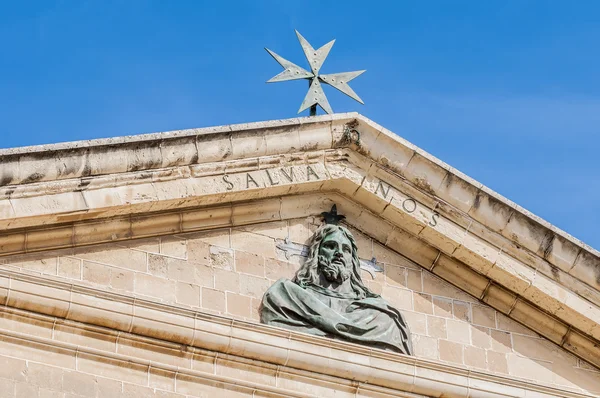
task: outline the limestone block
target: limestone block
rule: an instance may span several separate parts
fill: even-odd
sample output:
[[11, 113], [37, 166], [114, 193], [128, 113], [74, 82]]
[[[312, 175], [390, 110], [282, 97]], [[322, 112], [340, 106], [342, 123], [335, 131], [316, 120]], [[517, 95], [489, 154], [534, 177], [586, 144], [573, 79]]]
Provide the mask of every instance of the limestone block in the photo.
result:
[[575, 331], [570, 331], [565, 340], [563, 347], [588, 361], [596, 366], [600, 366], [600, 347], [596, 342], [581, 334]]
[[398, 309], [411, 311], [414, 310], [413, 301], [413, 294], [409, 289], [396, 288], [389, 286], [383, 286], [382, 297], [384, 298], [396, 308]]
[[442, 254], [439, 258], [433, 270], [434, 273], [449, 282], [456, 286], [463, 291], [468, 293], [477, 298], [481, 297], [488, 284], [488, 279], [477, 273], [467, 266], [460, 262], [450, 258]]
[[161, 390], [162, 393], [166, 393], [168, 391], [175, 391], [175, 379], [177, 372], [155, 368], [151, 368], [149, 371], [149, 377], [148, 386], [155, 389]]
[[10, 185], [19, 181], [19, 155], [12, 155], [8, 154], [0, 156], [0, 163], [2, 166], [0, 169], [0, 186]]
[[391, 265], [385, 265], [384, 269], [385, 283], [388, 285], [396, 287], [400, 287], [407, 288], [407, 269]]
[[134, 361], [141, 359], [145, 361], [168, 365], [182, 369], [190, 369], [191, 365], [192, 353], [180, 344], [169, 342], [157, 342], [156, 340], [144, 339], [140, 339], [131, 334], [123, 334], [119, 337], [118, 344], [118, 353], [127, 357], [131, 357]]
[[507, 353], [512, 352], [512, 337], [510, 333], [505, 332], [498, 330], [491, 330], [491, 338], [492, 348], [493, 352], [502, 353]]
[[452, 254], [455, 258], [465, 263], [478, 272], [486, 275], [496, 262], [500, 253], [500, 249], [499, 248], [484, 241], [478, 237], [470, 233], [466, 233], [460, 245]]
[[135, 278], [134, 291], [139, 294], [149, 297], [159, 298], [167, 302], [175, 303], [176, 299], [175, 293], [176, 291], [176, 281], [172, 280], [168, 280], [150, 275], [136, 273]]
[[444, 318], [433, 316], [427, 316], [427, 323], [428, 335], [440, 339], [447, 339], [447, 334], [446, 319]]
[[531, 329], [539, 333], [543, 333], [545, 337], [558, 344], [560, 344], [568, 329], [566, 325], [550, 315], [529, 304], [522, 300], [518, 300], [510, 314], [510, 317], [525, 325]]
[[234, 269], [234, 253], [232, 249], [228, 249], [217, 246], [213, 246], [211, 245], [209, 249], [210, 253], [210, 265], [216, 269], [214, 270], [221, 269], [231, 271]]
[[10, 285], [10, 292], [6, 305], [40, 313], [61, 317], [66, 317], [69, 310], [70, 292], [45, 285], [35, 285], [24, 280], [12, 279]]
[[257, 299], [261, 299], [267, 289], [271, 286], [272, 282], [265, 278], [258, 277], [250, 275], [243, 274], [239, 275], [240, 282], [240, 286], [239, 293], [243, 295], [252, 297]]
[[11, 204], [10, 200], [6, 199], [0, 199], [0, 220], [8, 219], [12, 219], [16, 217], [16, 215]]
[[176, 236], [166, 236], [161, 238], [160, 239], [160, 253], [167, 256], [182, 258], [186, 258], [187, 254], [187, 241]]
[[265, 273], [264, 259], [262, 256], [252, 253], [241, 251], [235, 251], [235, 268], [236, 272], [250, 274], [261, 277], [264, 277]]
[[15, 198], [10, 200], [14, 210], [16, 217], [24, 217], [44, 215], [59, 213], [83, 211], [87, 209], [87, 205], [81, 192], [67, 192], [50, 195], [31, 197]]
[[231, 133], [221, 133], [219, 134], [208, 134], [198, 135], [196, 138], [196, 142], [198, 157], [198, 163], [216, 162], [228, 159], [232, 156], [233, 148], [232, 150]]
[[245, 318], [252, 318], [252, 302], [251, 297], [238, 294], [230, 292], [227, 292], [226, 295], [227, 309], [227, 313], [237, 316]]
[[66, 369], [75, 369], [76, 362], [75, 351], [51, 346], [32, 341], [27, 344], [23, 344], [23, 340], [9, 336], [4, 335], [0, 337], [0, 356], [7, 356], [27, 361], [41, 363]]
[[140, 385], [146, 385], [148, 378], [148, 366], [129, 361], [111, 358], [99, 358], [98, 356], [79, 352], [77, 360], [77, 370], [85, 373], [92, 374], [126, 383], [132, 383]]
[[[424, 227], [419, 233], [419, 236], [433, 246], [438, 248], [445, 253], [454, 255], [458, 254], [467, 257], [469, 253], [467, 247], [463, 247], [468, 234], [464, 228], [432, 211], [428, 209], [423, 210], [419, 208], [419, 212], [412, 213], [419, 215]], [[472, 242], [468, 241], [467, 244]]]
[[66, 321], [56, 323], [53, 331], [54, 335], [53, 339], [60, 342], [90, 347], [100, 350], [111, 352], [117, 352], [116, 340], [120, 332], [115, 330], [111, 331], [104, 329], [99, 329], [96, 327], [83, 327], [81, 323]]
[[73, 240], [74, 245], [83, 245], [93, 243], [107, 242], [121, 240], [128, 238], [131, 234], [131, 224], [129, 219], [113, 219], [100, 222], [78, 223], [73, 226], [74, 233]]
[[200, 390], [205, 397], [217, 397], [225, 391], [226, 391], [227, 397], [236, 398], [248, 398], [252, 396], [253, 389], [231, 383], [224, 384], [224, 383], [191, 376], [184, 374], [178, 374], [176, 381], [176, 392], [185, 396], [196, 396]]
[[127, 153], [127, 171], [135, 171], [152, 169], [160, 167], [162, 163], [162, 158], [160, 145], [160, 141], [156, 140], [150, 141], [141, 141], [129, 146]]
[[408, 258], [422, 266], [429, 269], [438, 255], [439, 251], [422, 241], [399, 229], [394, 229], [389, 235], [385, 244], [386, 246]]
[[181, 232], [182, 216], [176, 213], [172, 214], [168, 213], [164, 214], [140, 217], [131, 220], [131, 232], [134, 237], [143, 237], [154, 236], [164, 234], [171, 234]]
[[486, 350], [472, 346], [464, 346], [464, 362], [466, 366], [482, 369], [487, 369], [486, 356]]
[[554, 314], [562, 319], [566, 322], [573, 325], [582, 331], [589, 334], [595, 338], [600, 340], [600, 308], [592, 304], [571, 292], [565, 291], [563, 295], [564, 298], [560, 305], [554, 312]]
[[[28, 373], [28, 366], [25, 360], [13, 358], [5, 356], [0, 356], [0, 378], [17, 381], [25, 381]], [[7, 382], [4, 379], [3, 382]]]
[[583, 281], [598, 290], [600, 290], [600, 259], [595, 255], [584, 249], [582, 249], [576, 259], [572, 268], [569, 272], [569, 274]]
[[73, 242], [73, 227], [72, 226], [57, 228], [34, 231], [27, 232], [27, 249], [30, 250], [35, 251], [52, 248], [53, 249], [72, 246]]
[[447, 318], [453, 318], [452, 309], [452, 300], [444, 298], [436, 297], [432, 297], [434, 312], [435, 315]]
[[4, 275], [0, 276], [0, 305], [6, 305], [6, 302], [8, 297], [10, 280], [8, 276]]
[[405, 169], [409, 163], [414, 154], [414, 146], [397, 145], [397, 137], [392, 138], [391, 136], [378, 132], [370, 126], [365, 125], [361, 122], [357, 128], [361, 133], [360, 145], [357, 149], [358, 152], [368, 156], [377, 157], [375, 160], [385, 167], [400, 175], [405, 175]]
[[[514, 211], [507, 225], [501, 230], [501, 234], [507, 238], [533, 252], [537, 252], [543, 244], [547, 247], [551, 241], [551, 237], [546, 236], [549, 232], [546, 228], [524, 215], [517, 211]], [[541, 250], [545, 251], [543, 247]]]
[[415, 356], [422, 358], [437, 359], [439, 358], [439, 351], [437, 342], [436, 338], [412, 334], [412, 339], [414, 351]]
[[18, 398], [27, 398], [31, 397], [34, 398], [38, 398], [39, 394], [39, 388], [35, 386], [25, 383], [16, 383], [15, 386], [15, 396]]
[[[154, 193], [159, 201], [163, 200], [166, 201], [180, 199], [190, 199], [194, 197], [199, 196], [203, 193], [198, 189], [201, 183], [201, 179], [191, 178], [182, 178], [176, 180], [153, 182]], [[149, 195], [144, 199], [147, 201], [152, 199]]]
[[453, 300], [453, 312], [455, 319], [470, 323], [472, 322], [472, 318], [471, 303], [464, 301]]
[[319, 123], [301, 124], [298, 130], [299, 144], [299, 150], [304, 151], [313, 151], [317, 150], [328, 149], [332, 147], [332, 139], [331, 122], [323, 122]]
[[64, 388], [62, 389], [65, 393], [72, 394], [83, 397], [89, 397], [93, 398], [96, 397], [96, 385], [97, 381], [95, 376], [74, 371], [65, 371], [63, 377]]
[[[553, 233], [553, 239], [550, 245], [546, 249], [545, 257], [549, 262], [565, 272], [569, 272], [573, 266], [579, 254], [582, 249], [572, 242], [561, 236]], [[583, 282], [588, 280], [582, 278]]]
[[46, 338], [52, 338], [55, 319], [51, 317], [37, 314], [30, 316], [31, 314], [21, 311], [15, 311], [9, 308], [0, 316], [0, 327], [6, 331], [13, 331], [26, 334], [37, 337]]
[[404, 171], [405, 177], [418, 187], [427, 192], [435, 194], [449, 172], [420, 153], [416, 153], [411, 159]]
[[276, 381], [277, 367], [273, 365], [270, 366], [264, 363], [253, 361], [246, 361], [223, 359], [217, 359], [216, 366], [216, 374], [229, 377], [236, 380], [248, 380], [265, 385], [276, 386]]
[[39, 181], [47, 181], [77, 177], [90, 173], [87, 164], [88, 149], [71, 149], [73, 150], [53, 151], [43, 151], [21, 155], [18, 161], [18, 181], [23, 184], [31, 183]]
[[521, 294], [530, 286], [536, 274], [535, 270], [517, 260], [505, 253], [501, 252], [498, 256], [495, 265], [486, 272], [486, 275], [499, 284], [516, 293]]
[[178, 282], [176, 286], [176, 302], [182, 304], [191, 306], [196, 307], [200, 306], [200, 287], [189, 283], [182, 282]]
[[380, 213], [382, 217], [404, 230], [416, 235], [417, 235], [425, 228], [427, 216], [424, 213], [428, 211], [422, 207], [414, 200], [399, 193], [390, 198], [390, 204]]
[[129, 146], [114, 145], [112, 146], [94, 146], [89, 149], [88, 158], [89, 175], [97, 175], [114, 174], [126, 172], [128, 169], [128, 160]]
[[439, 345], [440, 360], [459, 364], [463, 364], [463, 345], [450, 341], [441, 339], [438, 343]]
[[132, 321], [133, 313], [133, 304], [127, 300], [110, 302], [105, 299], [81, 292], [74, 292], [71, 299], [71, 303], [67, 317], [67, 319], [80, 322], [85, 322], [119, 330], [129, 330]]
[[[449, 341], [462, 344], [471, 344], [470, 331], [470, 326], [467, 322], [451, 319], [447, 319], [447, 337]], [[461, 362], [457, 362], [462, 364], [462, 349], [461, 352]], [[441, 344], [440, 346], [440, 353], [441, 351]]]
[[[299, 137], [299, 131], [295, 128], [282, 128], [284, 129], [270, 130], [265, 133], [264, 139], [264, 143], [266, 147], [264, 151], [266, 155], [278, 155], [284, 153], [292, 153], [300, 151], [301, 147]], [[233, 137], [234, 154], [236, 154], [237, 145], [236, 136]]]
[[474, 204], [480, 188], [481, 184], [474, 185], [470, 182], [464, 180], [452, 173], [448, 173], [437, 190], [438, 196], [443, 197], [445, 201], [449, 203], [467, 214]]
[[387, 198], [390, 189], [389, 185], [386, 185], [388, 190], [389, 191], [381, 192], [377, 189], [384, 184], [380, 180], [367, 176], [363, 180], [361, 185], [354, 191], [353, 195], [355, 200], [360, 203], [367, 203], [370, 210], [377, 214], [381, 213], [391, 200], [391, 196]]
[[84, 261], [83, 264], [82, 274], [83, 280], [89, 282], [93, 284], [104, 286], [109, 286], [111, 279], [111, 267], [100, 264]]
[[428, 294], [420, 293], [413, 293], [413, 304], [411, 309], [412, 309], [416, 312], [423, 314], [433, 314], [432, 296]]
[[147, 272], [147, 256], [145, 252], [120, 247], [116, 247], [112, 245], [101, 245], [103, 246], [89, 247], [82, 247], [75, 249], [73, 256], [76, 258], [88, 261], [112, 266], [137, 271]]
[[218, 290], [202, 287], [202, 307], [206, 309], [222, 313], [226, 312], [225, 292]]
[[512, 213], [516, 210], [497, 198], [497, 194], [493, 194], [484, 187], [478, 193], [471, 208], [468, 213], [471, 216], [481, 223], [493, 230], [499, 231], [504, 229], [508, 222]]
[[[231, 136], [232, 156], [235, 159], [263, 156], [267, 155], [267, 145], [264, 132], [249, 131], [247, 132], [237, 132]], [[296, 141], [297, 139], [297, 132], [296, 134]]]
[[186, 137], [182, 137], [167, 139], [163, 140], [160, 144], [161, 160], [161, 168], [187, 165], [197, 163], [199, 159], [196, 144], [196, 139], [193, 135]]
[[494, 283], [488, 287], [486, 292], [482, 299], [486, 303], [501, 312], [506, 314], [509, 313], [513, 306], [517, 297], [516, 295]]
[[561, 301], [565, 300], [567, 292], [563, 287], [555, 283], [554, 281], [542, 274], [537, 273], [532, 281], [531, 286], [522, 293], [522, 296], [550, 313], [555, 313], [557, 309], [561, 306]]
[[234, 207], [232, 211], [232, 225], [242, 225], [280, 220], [280, 212], [281, 202], [279, 198], [274, 199], [264, 200], [257, 203], [241, 204]]
[[181, 217], [181, 225], [182, 231], [200, 230], [216, 228], [227, 226], [230, 226], [232, 210], [232, 207], [222, 207], [218, 208], [214, 208], [209, 210], [200, 209], [196, 211], [184, 212]]
[[431, 388], [430, 392], [425, 389], [421, 389], [421, 393], [432, 393], [437, 395], [436, 391], [440, 391], [440, 387], [445, 390], [444, 394], [453, 397], [468, 396], [470, 392], [470, 387], [465, 387], [471, 384], [466, 375], [458, 374], [450, 374], [437, 369], [416, 367], [415, 375], [416, 383], [419, 383], [418, 379], [423, 379], [427, 383], [420, 382], [430, 388]]
[[194, 339], [195, 318], [168, 311], [164, 311], [161, 307], [153, 308], [135, 305], [134, 315], [130, 333], [145, 335], [150, 335], [156, 338], [172, 342], [191, 345]]

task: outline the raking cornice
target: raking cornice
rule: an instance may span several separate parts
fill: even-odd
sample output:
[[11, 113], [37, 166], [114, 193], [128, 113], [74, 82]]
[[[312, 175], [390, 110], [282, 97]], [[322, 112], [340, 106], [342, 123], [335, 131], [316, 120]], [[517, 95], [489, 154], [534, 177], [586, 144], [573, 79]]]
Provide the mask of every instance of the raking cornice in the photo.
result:
[[[28, 252], [256, 222], [320, 213], [323, 209], [301, 207], [296, 194], [322, 193], [324, 200], [339, 202], [349, 221], [388, 246], [599, 367], [600, 312], [599, 253], [359, 114], [337, 115], [256, 123], [0, 151], [1, 164], [0, 225], [6, 229], [0, 237], [0, 254]], [[272, 174], [283, 169], [298, 176], [294, 181]], [[253, 204], [256, 200], [272, 200], [267, 207]]]

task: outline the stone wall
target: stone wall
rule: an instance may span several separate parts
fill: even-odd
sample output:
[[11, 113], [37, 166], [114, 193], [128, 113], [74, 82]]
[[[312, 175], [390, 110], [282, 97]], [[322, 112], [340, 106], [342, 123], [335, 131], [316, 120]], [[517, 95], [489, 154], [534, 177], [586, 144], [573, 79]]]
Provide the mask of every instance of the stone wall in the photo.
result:
[[[304, 244], [321, 222], [310, 217], [230, 229], [226, 229], [117, 243], [3, 258], [4, 267], [15, 267], [23, 272], [38, 273], [80, 284], [248, 321], [259, 322], [258, 307], [264, 292], [276, 279], [293, 277], [301, 258], [297, 256], [286, 257], [285, 253], [276, 247], [276, 242], [289, 237], [291, 241]], [[358, 242], [360, 258], [375, 257], [385, 272], [372, 275], [363, 271], [363, 279], [372, 290], [380, 294], [405, 314], [411, 328], [416, 355], [498, 375], [507, 375], [513, 378], [533, 381], [575, 391], [600, 393], [600, 373], [597, 369], [461, 291], [410, 261], [351, 228]], [[0, 377], [12, 379], [0, 388], [13, 393], [43, 387], [32, 379], [34, 370], [21, 371], [23, 363], [3, 356], [5, 373], [0, 372]], [[62, 387], [53, 386], [49, 378], [45, 387], [49, 392], [38, 390], [39, 397], [64, 396], [51, 390], [96, 397], [67, 390], [71, 372], [61, 371]], [[124, 396], [147, 396], [125, 392], [135, 388], [119, 381]], [[165, 392], [149, 389], [148, 396], [170, 396]], [[93, 394], [99, 394], [101, 382], [96, 382]], [[37, 373], [48, 375], [57, 369]], [[115, 385], [116, 381], [107, 379], [106, 383]]]

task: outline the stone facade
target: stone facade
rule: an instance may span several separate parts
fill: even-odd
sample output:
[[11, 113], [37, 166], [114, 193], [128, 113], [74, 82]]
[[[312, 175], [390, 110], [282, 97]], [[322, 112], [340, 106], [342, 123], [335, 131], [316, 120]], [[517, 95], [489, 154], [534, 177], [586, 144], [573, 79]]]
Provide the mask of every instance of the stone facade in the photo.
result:
[[[535, 396], [576, 397], [600, 395], [599, 292], [590, 273], [596, 272], [597, 252], [530, 214], [358, 115], [332, 117], [221, 128], [204, 135], [197, 131], [46, 148], [4, 151], [3, 188], [0, 210], [5, 231], [0, 238], [0, 397], [129, 397], [279, 396], [300, 397]], [[363, 273], [363, 282], [405, 314], [412, 332], [415, 357], [392, 354], [347, 343], [267, 327], [258, 323], [258, 307], [264, 291], [280, 278], [292, 278], [302, 259], [281, 249], [283, 241], [304, 245], [321, 222], [317, 215], [331, 207], [335, 202], [358, 242], [360, 258], [375, 258], [383, 272]], [[108, 163], [99, 155], [108, 144], [120, 147]], [[345, 131], [360, 131], [361, 145], [347, 141]]]
[[[307, 217], [204, 232], [172, 235], [123, 243], [112, 243], [80, 248], [6, 257], [4, 266], [25, 273], [47, 275], [67, 282], [244, 321], [258, 322], [258, 305], [265, 290], [278, 278], [292, 278], [302, 257], [292, 256], [288, 259], [285, 252], [277, 248], [276, 243], [286, 238], [303, 245], [320, 223], [319, 218]], [[370, 288], [381, 295], [405, 314], [411, 328], [416, 356], [524, 381], [539, 382], [568, 391], [600, 393], [600, 370], [571, 354], [411, 261], [352, 228], [362, 256], [377, 258], [384, 272], [371, 274], [363, 271], [363, 279]], [[108, 342], [105, 336], [95, 336], [95, 345], [110, 345], [118, 353], [126, 353], [138, 346], [134, 342], [120, 339]], [[214, 353], [209, 353], [203, 368], [224, 374], [237, 374], [235, 369], [228, 368], [227, 361], [215, 363]], [[81, 382], [89, 384], [86, 396], [95, 397], [103, 379], [90, 377]], [[253, 369], [269, 385], [278, 385], [275, 370]], [[170, 362], [185, 366], [186, 359], [164, 353]], [[125, 383], [128, 389], [144, 391], [155, 385], [140, 384], [143, 388]], [[53, 372], [73, 379], [66, 367]], [[59, 386], [60, 382], [53, 379], [38, 387]], [[63, 333], [64, 341], [72, 341], [72, 334]], [[300, 391], [306, 392], [315, 387], [302, 387]], [[174, 391], [174, 382], [166, 391]], [[20, 382], [33, 380], [24, 376]], [[157, 389], [156, 395], [167, 394]], [[47, 333], [53, 331], [49, 323]], [[347, 396], [354, 396], [351, 389]]]

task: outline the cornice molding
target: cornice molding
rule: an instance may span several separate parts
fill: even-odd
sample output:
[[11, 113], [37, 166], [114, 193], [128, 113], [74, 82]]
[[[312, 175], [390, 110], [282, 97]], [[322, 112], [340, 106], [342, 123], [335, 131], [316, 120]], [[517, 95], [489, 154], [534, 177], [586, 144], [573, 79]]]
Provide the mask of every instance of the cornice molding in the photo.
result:
[[[588, 361], [600, 366], [600, 282], [593, 276], [600, 273], [598, 253], [374, 123], [356, 113], [194, 130], [2, 151], [1, 181], [13, 183], [5, 187], [0, 200], [0, 225], [6, 229], [0, 236], [0, 255], [29, 252], [293, 218], [318, 214], [333, 200], [339, 203], [353, 224], [382, 243]], [[319, 200], [308, 200], [309, 193]]]

